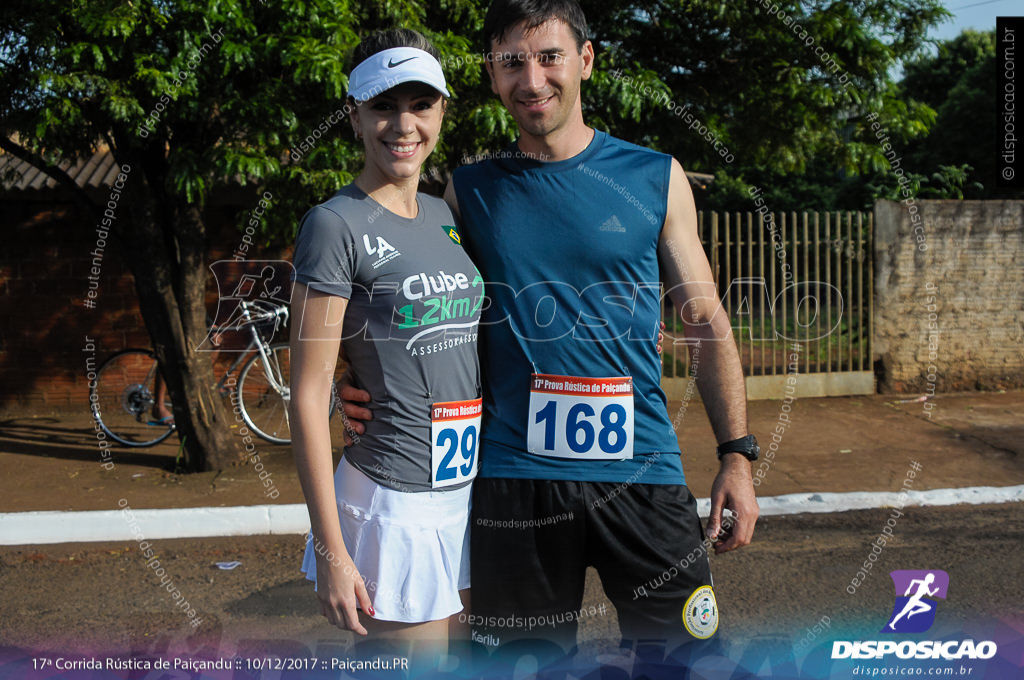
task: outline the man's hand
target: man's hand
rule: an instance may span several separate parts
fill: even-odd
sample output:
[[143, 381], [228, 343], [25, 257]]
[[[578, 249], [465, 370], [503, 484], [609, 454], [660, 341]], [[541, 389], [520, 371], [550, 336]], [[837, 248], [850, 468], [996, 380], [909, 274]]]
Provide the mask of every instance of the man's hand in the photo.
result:
[[[750, 462], [739, 453], [729, 453], [722, 456], [720, 470], [713, 483], [711, 493], [711, 512], [705, 534], [715, 540], [714, 547], [716, 555], [750, 544], [759, 511], [753, 487]], [[722, 523], [723, 509], [729, 509], [734, 513], [735, 519], [731, 527], [723, 530]]]
[[352, 386], [347, 371], [337, 382], [338, 394], [344, 427], [345, 446], [352, 446], [355, 440], [365, 433], [365, 422], [373, 419], [372, 411], [362, 405], [370, 401], [370, 393]]

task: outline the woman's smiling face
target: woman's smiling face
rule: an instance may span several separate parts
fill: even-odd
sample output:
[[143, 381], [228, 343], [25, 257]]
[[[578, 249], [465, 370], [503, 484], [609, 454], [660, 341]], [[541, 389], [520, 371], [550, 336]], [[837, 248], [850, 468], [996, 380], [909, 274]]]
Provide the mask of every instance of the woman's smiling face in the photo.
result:
[[406, 180], [419, 175], [421, 167], [437, 144], [445, 109], [444, 97], [429, 85], [417, 82], [409, 82], [398, 85], [357, 106], [352, 115], [352, 127], [363, 140], [367, 167], [392, 180]]

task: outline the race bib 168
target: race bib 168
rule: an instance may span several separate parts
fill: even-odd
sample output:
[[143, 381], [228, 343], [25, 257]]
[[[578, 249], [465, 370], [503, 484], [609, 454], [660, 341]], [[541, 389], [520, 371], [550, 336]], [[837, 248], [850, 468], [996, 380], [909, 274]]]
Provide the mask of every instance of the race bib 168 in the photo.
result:
[[563, 458], [612, 460], [631, 459], [633, 454], [634, 413], [632, 379], [628, 377], [594, 378], [538, 374], [532, 374], [527, 431], [527, 446], [530, 453]]

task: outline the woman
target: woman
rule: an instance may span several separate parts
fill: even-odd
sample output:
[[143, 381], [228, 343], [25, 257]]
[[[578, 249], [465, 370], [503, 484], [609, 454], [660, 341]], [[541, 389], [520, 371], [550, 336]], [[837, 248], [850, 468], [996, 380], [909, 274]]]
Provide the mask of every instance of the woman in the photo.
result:
[[[305, 215], [296, 240], [291, 349], [291, 420], [294, 454], [312, 525], [303, 565], [329, 622], [365, 636], [368, 630], [391, 637], [448, 641], [450, 620], [461, 610], [469, 585], [468, 518], [471, 480], [476, 474], [476, 445], [479, 431], [480, 387], [475, 345], [483, 281], [457, 242], [453, 216], [443, 200], [416, 193], [421, 167], [436, 145], [449, 95], [435, 47], [414, 31], [394, 29], [365, 39], [355, 50], [349, 85], [350, 122], [365, 151], [365, 165], [355, 181]], [[375, 417], [349, 447], [332, 478], [331, 445], [326, 412], [340, 343], [344, 348], [355, 383], [369, 392]]]

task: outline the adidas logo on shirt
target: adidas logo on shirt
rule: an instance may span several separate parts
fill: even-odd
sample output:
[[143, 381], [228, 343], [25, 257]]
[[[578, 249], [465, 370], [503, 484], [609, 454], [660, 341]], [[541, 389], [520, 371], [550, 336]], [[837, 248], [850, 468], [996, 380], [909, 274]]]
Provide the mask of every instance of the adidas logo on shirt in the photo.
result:
[[616, 215], [613, 215], [598, 227], [601, 231], [612, 232], [626, 232], [626, 229]]

